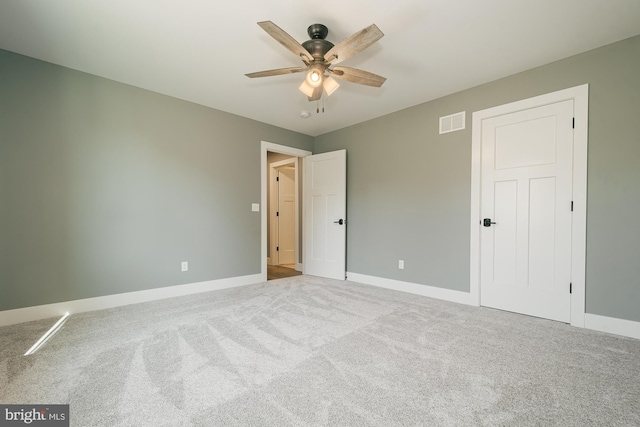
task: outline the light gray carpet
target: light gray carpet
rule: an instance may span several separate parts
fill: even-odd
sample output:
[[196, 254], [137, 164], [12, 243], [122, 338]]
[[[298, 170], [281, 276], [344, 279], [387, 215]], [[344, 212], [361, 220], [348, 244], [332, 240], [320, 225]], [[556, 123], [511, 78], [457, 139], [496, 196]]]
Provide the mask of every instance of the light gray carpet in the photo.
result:
[[320, 426], [546, 425], [571, 426], [640, 425], [640, 341], [576, 328], [554, 322], [483, 308], [470, 307], [359, 284], [301, 276], [249, 286], [71, 316], [60, 332], [32, 357], [21, 356], [56, 319], [0, 328], [0, 403], [69, 403], [73, 426]]

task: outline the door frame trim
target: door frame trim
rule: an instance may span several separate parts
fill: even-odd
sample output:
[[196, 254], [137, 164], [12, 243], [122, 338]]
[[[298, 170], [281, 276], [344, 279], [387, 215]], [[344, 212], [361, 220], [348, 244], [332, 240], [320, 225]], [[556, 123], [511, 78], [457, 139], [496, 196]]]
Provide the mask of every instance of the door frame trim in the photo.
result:
[[261, 175], [261, 207], [260, 211], [261, 223], [261, 261], [260, 259], [261, 270], [260, 277], [263, 282], [267, 282], [267, 193], [268, 178], [267, 175], [267, 152], [274, 152], [294, 156], [300, 158], [313, 154], [311, 151], [304, 150], [265, 141], [261, 141], [260, 149]]
[[573, 148], [573, 164], [572, 189], [574, 208], [572, 218], [572, 230], [571, 281], [572, 285], [571, 304], [571, 326], [585, 327], [586, 249], [586, 220], [588, 127], [588, 105], [589, 85], [585, 84], [570, 88], [474, 112], [472, 116], [471, 192], [470, 235], [470, 289], [471, 299], [476, 306], [480, 306], [480, 253], [481, 189], [481, 132], [483, 120], [498, 116], [567, 100], [573, 100], [575, 122]]

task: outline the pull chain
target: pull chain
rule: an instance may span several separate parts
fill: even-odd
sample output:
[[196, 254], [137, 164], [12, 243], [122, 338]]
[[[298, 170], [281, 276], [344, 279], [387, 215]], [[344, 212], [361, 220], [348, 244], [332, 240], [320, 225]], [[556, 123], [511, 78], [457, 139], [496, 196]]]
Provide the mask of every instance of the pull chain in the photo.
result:
[[321, 100], [317, 100], [316, 103], [316, 111], [318, 115], [320, 112], [320, 106], [322, 103], [322, 113], [326, 112], [325, 111], [325, 99], [324, 94], [321, 98]]

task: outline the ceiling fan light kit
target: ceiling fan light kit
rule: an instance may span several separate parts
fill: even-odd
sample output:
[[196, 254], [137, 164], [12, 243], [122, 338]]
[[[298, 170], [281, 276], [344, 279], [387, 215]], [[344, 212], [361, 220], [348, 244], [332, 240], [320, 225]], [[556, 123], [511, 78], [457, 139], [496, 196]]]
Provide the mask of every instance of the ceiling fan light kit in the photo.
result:
[[307, 72], [306, 77], [298, 89], [307, 96], [310, 101], [317, 101], [321, 99], [324, 92], [329, 96], [340, 86], [332, 76], [354, 83], [375, 87], [380, 87], [387, 79], [383, 77], [366, 71], [348, 67], [335, 67], [335, 65], [351, 57], [367, 48], [380, 39], [384, 35], [374, 24], [350, 36], [336, 45], [324, 39], [328, 34], [328, 28], [321, 24], [313, 24], [306, 30], [311, 39], [301, 44], [283, 30], [269, 20], [258, 23], [267, 33], [302, 60], [306, 67], [292, 67], [245, 74], [249, 78], [265, 77], [302, 72]]

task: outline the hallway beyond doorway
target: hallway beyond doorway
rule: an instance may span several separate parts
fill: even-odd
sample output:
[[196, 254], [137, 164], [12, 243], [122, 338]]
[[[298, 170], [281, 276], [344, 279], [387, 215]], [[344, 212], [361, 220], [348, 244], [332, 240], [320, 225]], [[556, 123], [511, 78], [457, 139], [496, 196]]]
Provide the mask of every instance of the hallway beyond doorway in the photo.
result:
[[267, 280], [271, 280], [278, 279], [300, 275], [302, 275], [302, 273], [294, 269], [293, 265], [289, 266], [279, 265], [267, 265]]

